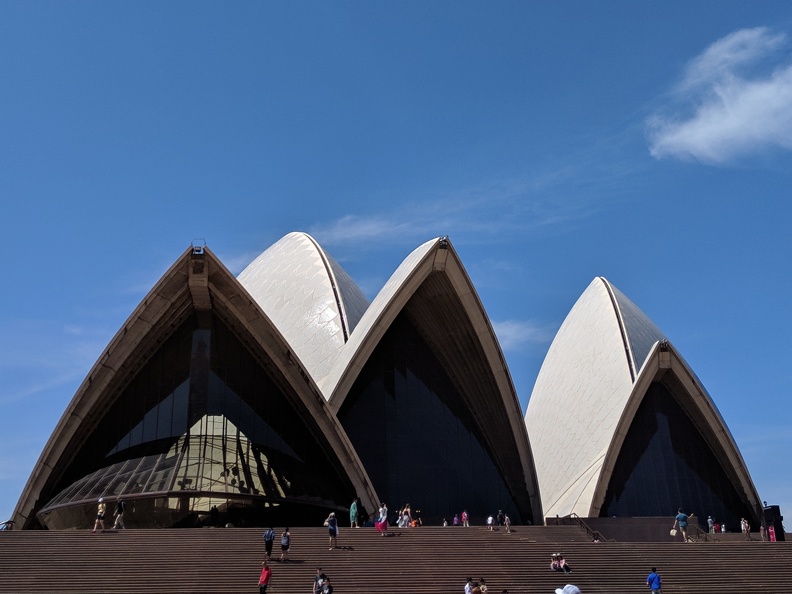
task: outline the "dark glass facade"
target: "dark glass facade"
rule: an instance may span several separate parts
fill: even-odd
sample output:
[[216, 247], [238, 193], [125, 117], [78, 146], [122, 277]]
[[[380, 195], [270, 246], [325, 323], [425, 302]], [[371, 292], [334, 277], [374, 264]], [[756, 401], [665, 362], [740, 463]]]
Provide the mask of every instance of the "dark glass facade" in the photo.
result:
[[707, 515], [711, 515], [735, 531], [739, 531], [739, 521], [742, 516], [756, 523], [755, 514], [746, 506], [729, 475], [710, 445], [715, 439], [708, 440], [675, 398], [673, 389], [662, 382], [655, 382], [650, 387], [636, 414], [622, 447], [609, 484], [600, 516], [674, 516], [680, 506], [687, 513], [695, 512], [699, 522], [706, 524]]
[[483, 432], [487, 430], [474, 418], [451, 379], [403, 311], [387, 331], [364, 367], [341, 408], [338, 415], [378, 494], [393, 511], [410, 502], [414, 515], [418, 509], [424, 522], [438, 523], [466, 509], [471, 516], [471, 522], [482, 524], [488, 514], [503, 510], [516, 522], [521, 521], [517, 508], [490, 454], [483, 445]]
[[189, 526], [208, 522], [253, 525], [321, 522], [329, 510], [339, 510], [350, 502], [355, 492], [308, 411], [303, 410], [296, 397], [287, 397], [270, 374], [217, 317], [191, 315], [138, 372], [98, 422], [53, 493], [57, 493], [37, 515], [50, 528], [90, 526], [98, 497], [126, 500], [130, 524], [138, 526]]

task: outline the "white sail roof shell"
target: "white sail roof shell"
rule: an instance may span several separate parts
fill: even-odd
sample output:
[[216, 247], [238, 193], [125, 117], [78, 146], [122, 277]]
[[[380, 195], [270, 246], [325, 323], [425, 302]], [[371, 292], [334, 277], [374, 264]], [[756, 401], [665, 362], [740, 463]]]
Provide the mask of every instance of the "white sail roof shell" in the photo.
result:
[[317, 383], [329, 373], [354, 328], [368, 306], [368, 301], [354, 282], [326, 252], [306, 233], [293, 232], [284, 237], [262, 253], [239, 274], [238, 279], [290, 344], [296, 355]]
[[575, 304], [560, 328], [543, 363], [528, 405], [525, 420], [531, 443], [545, 516], [576, 514], [588, 517], [603, 465], [626, 406], [630, 399], [638, 372], [654, 344], [665, 337], [644, 313], [605, 279], [595, 278]]

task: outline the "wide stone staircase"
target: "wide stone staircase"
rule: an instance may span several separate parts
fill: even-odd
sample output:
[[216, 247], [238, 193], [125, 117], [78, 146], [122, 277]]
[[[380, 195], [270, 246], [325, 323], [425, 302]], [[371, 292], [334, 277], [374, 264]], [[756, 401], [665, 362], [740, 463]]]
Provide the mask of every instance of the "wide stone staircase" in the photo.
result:
[[[486, 579], [491, 594], [499, 594], [506, 588], [510, 594], [551, 594], [566, 583], [578, 584], [583, 593], [648, 593], [645, 579], [651, 566], [656, 565], [664, 580], [664, 593], [717, 592], [721, 594], [777, 593], [792, 592], [792, 543], [730, 541], [674, 543], [589, 542], [584, 530], [575, 526], [516, 527], [511, 534], [474, 527], [426, 527], [398, 530], [383, 538], [372, 528], [342, 528], [337, 550], [328, 550], [328, 536], [324, 528], [292, 528], [292, 546], [289, 563], [278, 563], [279, 547], [277, 539], [272, 563], [273, 577], [270, 594], [308, 594], [317, 566], [331, 577], [337, 594], [462, 593], [467, 577]], [[48, 592], [143, 593], [255, 593], [264, 551], [261, 529], [111, 530], [93, 535], [90, 531], [0, 531], [0, 593]], [[550, 554], [562, 552], [574, 571], [569, 576], [549, 571]]]

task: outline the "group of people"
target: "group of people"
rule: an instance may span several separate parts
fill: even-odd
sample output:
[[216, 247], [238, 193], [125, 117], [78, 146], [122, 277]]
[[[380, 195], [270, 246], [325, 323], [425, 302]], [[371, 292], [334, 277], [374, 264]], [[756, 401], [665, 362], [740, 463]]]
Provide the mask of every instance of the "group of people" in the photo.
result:
[[492, 531], [497, 529], [502, 526], [505, 527], [506, 533], [511, 533], [511, 521], [508, 515], [501, 510], [494, 516], [490, 514], [487, 519], [487, 524], [488, 530]]
[[[675, 536], [677, 528], [682, 535], [683, 542], [693, 542], [693, 540], [688, 534], [688, 527], [691, 520], [695, 515], [695, 513], [685, 514], [682, 508], [679, 508], [671, 532]], [[712, 516], [708, 516], [707, 521], [708, 532], [711, 534], [721, 534], [727, 532], [726, 524], [718, 521]], [[740, 530], [747, 540], [754, 540], [751, 536], [751, 526], [749, 521], [742, 517], [740, 520]]]
[[[281, 554], [279, 560], [281, 562], [288, 562], [288, 556], [291, 543], [291, 535], [287, 526], [282, 533], [280, 538], [281, 544]], [[263, 537], [265, 546], [265, 561], [269, 561], [271, 559], [273, 547], [275, 539], [275, 530], [271, 527], [264, 531]]]
[[[419, 516], [413, 516], [410, 504], [406, 503], [402, 509], [398, 513], [396, 525], [401, 528], [412, 527], [417, 527], [423, 525]], [[419, 509], [417, 513], [421, 513]]]
[[[107, 506], [102, 496], [98, 500], [98, 507], [94, 525], [92, 532], [95, 533], [98, 529], [105, 530], [105, 520], [107, 512]], [[112, 529], [125, 529], [124, 516], [126, 505], [122, 498], [116, 501], [116, 507], [113, 516], [115, 519]]]
[[316, 574], [312, 586], [312, 594], [332, 594], [333, 588], [330, 578], [323, 572], [321, 567], [316, 569]]
[[551, 571], [567, 573], [571, 573], [572, 572], [571, 568], [566, 561], [562, 554], [558, 553], [553, 553], [551, 556], [551, 560], [550, 567]]
[[464, 589], [464, 594], [487, 594], [488, 588], [485, 580], [482, 578], [477, 582], [470, 577], [468, 577]]

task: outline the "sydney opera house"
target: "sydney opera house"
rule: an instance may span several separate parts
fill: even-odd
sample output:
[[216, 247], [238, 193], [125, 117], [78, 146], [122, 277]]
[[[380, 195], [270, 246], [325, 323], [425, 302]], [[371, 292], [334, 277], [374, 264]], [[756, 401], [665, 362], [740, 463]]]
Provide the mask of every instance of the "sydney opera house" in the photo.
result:
[[466, 508], [475, 519], [502, 509], [517, 523], [541, 523], [546, 516], [669, 516], [681, 505], [710, 512], [735, 526], [743, 515], [758, 524], [760, 500], [735, 442], [705, 388], [662, 332], [628, 299], [605, 279], [596, 278], [573, 307], [549, 349], [524, 416], [506, 362], [487, 314], [455, 250], [447, 238], [429, 240], [409, 254], [372, 302], [312, 237], [293, 232], [268, 248], [236, 278], [208, 248], [192, 246], [170, 267], [120, 329], [82, 383], [46, 445], [13, 512], [17, 528], [66, 529], [92, 526], [98, 499], [126, 501], [130, 527], [178, 527], [230, 522], [236, 525], [316, 525], [331, 511], [344, 512], [356, 497], [369, 512], [385, 500], [393, 510], [407, 502], [432, 524]]

